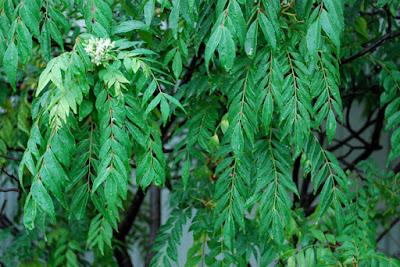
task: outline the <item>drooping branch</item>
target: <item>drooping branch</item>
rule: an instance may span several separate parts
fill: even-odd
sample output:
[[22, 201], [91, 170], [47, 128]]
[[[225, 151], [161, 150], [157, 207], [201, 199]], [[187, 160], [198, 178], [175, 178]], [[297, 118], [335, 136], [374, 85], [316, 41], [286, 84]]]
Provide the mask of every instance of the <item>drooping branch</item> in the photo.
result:
[[[126, 236], [128, 235], [130, 230], [139, 211], [145, 196], [145, 192], [139, 189], [135, 196], [132, 200], [131, 204], [126, 213], [124, 220], [120, 223], [119, 227], [119, 231], [114, 233], [115, 239], [124, 245], [125, 245]], [[204, 52], [205, 46], [201, 45], [197, 54], [191, 61], [187, 68], [187, 72], [179, 84], [182, 85], [190, 81], [192, 76], [198, 67], [198, 61], [201, 59]], [[121, 247], [114, 250], [114, 255], [117, 260], [119, 266], [129, 267], [133, 266], [128, 253], [125, 247]], [[161, 128], [162, 140], [163, 144], [167, 143], [172, 134], [172, 130], [176, 122], [176, 117], [174, 116]], [[158, 204], [158, 208], [152, 208], [152, 222], [151, 233], [155, 233], [153, 239], [154, 239], [160, 224], [160, 219], [156, 219], [156, 217], [160, 217], [160, 204]], [[151, 202], [159, 202], [159, 197], [160, 193], [158, 188], [157, 190], [158, 200], [156, 195], [152, 193]], [[158, 225], [155, 224], [158, 220]], [[167, 151], [163, 148], [165, 153]]]
[[[376, 150], [381, 148], [379, 141], [381, 134], [383, 126], [384, 118], [384, 112], [385, 108], [380, 108], [376, 117], [373, 121], [370, 115], [363, 127], [357, 131], [353, 130], [349, 130], [352, 134], [334, 146], [328, 148], [329, 151], [334, 151], [346, 145], [351, 140], [356, 136], [358, 136], [372, 125], [374, 124], [375, 126], [369, 142], [362, 146], [356, 148], [365, 150], [357, 157], [352, 161], [348, 162], [343, 158], [339, 158], [348, 170], [354, 170], [359, 162], [366, 159]], [[311, 205], [321, 192], [323, 186], [320, 186], [314, 195], [312, 192], [305, 197], [301, 204], [305, 211], [306, 216], [307, 216], [313, 213], [316, 207]], [[347, 129], [351, 128], [349, 119], [346, 124]], [[355, 148], [349, 145], [351, 150]]]

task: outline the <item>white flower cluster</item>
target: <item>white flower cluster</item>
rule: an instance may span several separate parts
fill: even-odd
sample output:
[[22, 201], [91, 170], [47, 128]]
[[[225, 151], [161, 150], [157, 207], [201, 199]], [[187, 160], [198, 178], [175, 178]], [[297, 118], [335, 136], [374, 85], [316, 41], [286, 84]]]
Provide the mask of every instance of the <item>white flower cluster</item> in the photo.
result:
[[109, 57], [108, 53], [114, 48], [116, 42], [112, 42], [109, 38], [95, 38], [91, 37], [85, 45], [85, 50], [89, 55], [91, 58], [92, 62], [98, 66], [99, 65], [103, 62], [109, 59]]

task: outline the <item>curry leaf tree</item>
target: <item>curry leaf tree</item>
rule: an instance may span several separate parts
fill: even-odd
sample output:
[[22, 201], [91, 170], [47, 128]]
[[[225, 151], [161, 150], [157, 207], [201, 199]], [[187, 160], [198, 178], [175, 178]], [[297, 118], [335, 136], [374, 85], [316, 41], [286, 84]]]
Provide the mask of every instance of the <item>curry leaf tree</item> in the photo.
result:
[[[398, 0], [260, 0], [256, 1], [236, 0], [121, 0], [0, 0], [1, 115], [0, 140], [0, 165], [6, 188], [0, 192], [16, 192], [19, 196], [11, 218], [1, 209], [0, 224], [6, 245], [0, 249], [0, 259], [5, 265], [46, 263], [52, 266], [109, 265], [131, 266], [139, 261], [129, 258], [128, 250], [131, 244], [140, 244], [144, 265], [158, 266], [314, 266], [399, 266], [399, 260], [378, 250], [377, 244], [399, 220], [399, 209], [400, 101], [400, 81], [398, 43], [400, 21]], [[380, 138], [384, 129], [390, 137], [390, 147], [384, 167], [378, 167], [370, 157], [374, 151], [381, 149]], [[361, 103], [367, 121], [359, 129], [354, 129], [351, 108], [354, 102]], [[169, 191], [168, 217], [160, 228], [160, 191], [162, 187]], [[183, 235], [193, 235], [191, 246], [181, 250]], [[151, 194], [149, 204], [144, 198], [149, 190]], [[338, 135], [338, 128], [349, 136]]]

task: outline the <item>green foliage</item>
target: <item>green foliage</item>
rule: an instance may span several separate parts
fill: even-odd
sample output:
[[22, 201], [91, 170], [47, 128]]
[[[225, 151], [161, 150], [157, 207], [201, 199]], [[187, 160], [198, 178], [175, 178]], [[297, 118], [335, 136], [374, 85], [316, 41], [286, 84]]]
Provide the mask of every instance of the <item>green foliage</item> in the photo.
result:
[[178, 209], [172, 211], [168, 220], [159, 230], [159, 233], [155, 242], [153, 249], [155, 253], [149, 266], [172, 266], [178, 262], [178, 250], [183, 232], [183, 227], [186, 223], [187, 219], [190, 215], [190, 209]]
[[386, 128], [388, 130], [393, 130], [391, 138], [391, 146], [392, 144], [391, 152], [389, 156], [389, 161], [393, 160], [399, 157], [400, 153], [400, 146], [399, 148], [400, 140], [400, 129], [398, 121], [400, 114], [399, 110], [400, 100], [399, 96], [400, 88], [400, 73], [396, 67], [389, 63], [389, 64], [383, 62], [381, 63], [382, 69], [381, 77], [380, 79], [382, 84], [385, 91], [381, 96], [381, 101], [382, 105], [387, 105], [385, 112], [385, 117], [387, 121]]
[[[397, 161], [400, 155], [400, 77], [397, 47], [388, 42], [399, 41], [398, 1], [306, 0], [299, 1], [193, 0], [91, 1], [31, 0], [0, 0], [0, 76], [2, 91], [0, 95], [0, 170], [19, 183], [18, 211], [14, 220], [26, 226], [0, 232], [25, 256], [17, 260], [7, 245], [0, 257], [6, 266], [47, 263], [52, 266], [112, 265], [118, 248], [124, 249], [138, 240], [143, 250], [149, 250], [142, 223], [134, 224], [140, 229], [131, 234], [133, 239], [118, 237], [131, 201], [135, 201], [132, 188], [141, 193], [151, 186], [170, 189], [171, 213], [161, 228], [153, 245], [150, 266], [245, 266], [254, 259], [260, 267], [272, 264], [279, 266], [399, 266], [399, 261], [377, 251], [377, 232], [399, 214]], [[370, 161], [362, 162], [379, 146], [380, 128], [372, 135], [379, 143], [368, 144], [362, 137], [357, 137], [368, 149], [351, 164], [334, 150], [338, 142], [336, 132], [345, 120], [343, 111], [351, 108], [353, 90], [367, 86], [369, 81], [377, 83], [378, 91], [355, 94], [365, 105], [370, 121], [375, 109], [384, 115], [384, 126], [390, 136], [391, 144], [386, 170], [382, 171]], [[186, 251], [180, 249], [183, 230], [187, 225], [194, 238], [193, 245]], [[374, 46], [367, 40], [376, 35], [385, 37]], [[186, 262], [178, 262], [179, 257], [187, 252]], [[93, 260], [87, 262], [87, 252], [93, 252]], [[369, 16], [381, 16], [374, 22]]]
[[[271, 131], [268, 136], [263, 140], [258, 143], [256, 148], [257, 172], [256, 176], [257, 178], [256, 189], [253, 196], [252, 201], [258, 200], [260, 204], [257, 211], [259, 222], [259, 228], [262, 235], [269, 235], [272, 240], [278, 244], [282, 243], [284, 239], [284, 229], [290, 225], [292, 218], [291, 209], [292, 201], [288, 196], [289, 192], [298, 195], [298, 191], [294, 183], [291, 178], [291, 171], [292, 161], [288, 152], [288, 146], [277, 141], [280, 139]], [[269, 177], [267, 180], [263, 177]]]
[[309, 169], [311, 173], [311, 180], [314, 192], [321, 188], [320, 201], [320, 209], [318, 213], [319, 218], [331, 205], [336, 209], [337, 219], [339, 222], [340, 220], [342, 205], [346, 205], [347, 198], [343, 195], [348, 191], [347, 178], [335, 156], [329, 152], [324, 150], [314, 136], [310, 136], [307, 145], [305, 157], [306, 165]]

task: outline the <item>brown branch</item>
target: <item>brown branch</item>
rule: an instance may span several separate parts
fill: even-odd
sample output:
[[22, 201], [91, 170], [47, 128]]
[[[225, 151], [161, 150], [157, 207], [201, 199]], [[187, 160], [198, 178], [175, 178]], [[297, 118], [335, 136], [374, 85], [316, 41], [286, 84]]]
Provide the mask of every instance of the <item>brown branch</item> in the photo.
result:
[[303, 207], [304, 207], [305, 216], [307, 217], [313, 213], [315, 211], [316, 207], [317, 206], [312, 206], [312, 204], [317, 197], [318, 196], [319, 196], [322, 190], [324, 184], [322, 183], [319, 187], [315, 193], [311, 193], [307, 199], [305, 199]]
[[205, 46], [204, 43], [201, 43], [201, 45], [199, 47], [198, 53], [193, 57], [187, 69], [188, 69], [180, 84], [181, 85], [188, 83], [191, 79], [194, 73], [201, 64], [198, 64], [198, 61], [201, 60], [205, 50]]
[[118, 227], [118, 232], [114, 232], [114, 236], [116, 240], [120, 242], [122, 246], [114, 249], [114, 255], [117, 261], [119, 267], [133, 267], [133, 263], [132, 263], [128, 252], [126, 248], [126, 243], [125, 245], [126, 238], [129, 233], [140, 210], [142, 204], [145, 197], [146, 192], [144, 192], [139, 188], [132, 200], [123, 220], [120, 223]]
[[[374, 84], [374, 85], [368, 87], [362, 88], [355, 86], [352, 87], [350, 91], [349, 89], [347, 92], [346, 88], [340, 88], [341, 91], [345, 92], [342, 96], [342, 98], [344, 101], [349, 100], [353, 100], [358, 96], [365, 96], [366, 93], [370, 93], [375, 94], [378, 96], [379, 96], [381, 91], [381, 87], [378, 85]], [[380, 67], [380, 65], [377, 66]]]
[[400, 172], [400, 161], [395, 167], [394, 165], [393, 172], [397, 174], [398, 173]]
[[[296, 159], [293, 166], [292, 178], [294, 182], [295, 183], [297, 188], [299, 188], [299, 176], [301, 159], [301, 155], [296, 158]], [[293, 205], [295, 205], [295, 203], [299, 202], [300, 198], [304, 197], [301, 194], [300, 197], [294, 194], [294, 198]]]
[[12, 179], [19, 184], [19, 182], [18, 178], [14, 175], [10, 173], [3, 167], [2, 169], [1, 167], [1, 172], [2, 172], [8, 176], [8, 177]]
[[379, 109], [374, 130], [371, 137], [371, 141], [370, 143], [366, 145], [364, 152], [360, 154], [357, 158], [350, 163], [348, 167], [349, 170], [353, 170], [357, 164], [363, 160], [367, 159], [373, 152], [379, 149], [381, 149], [380, 142], [380, 138], [383, 126], [384, 120], [384, 112], [385, 108], [380, 108], [382, 109]]
[[369, 42], [363, 45], [364, 48], [356, 53], [348, 57], [341, 60], [341, 65], [347, 64], [355, 60], [356, 59], [361, 57], [368, 53], [372, 52], [387, 41], [396, 37], [400, 36], [400, 31], [395, 31], [397, 32], [389, 32], [374, 41], [370, 42]]
[[378, 10], [373, 10], [369, 12], [360, 12], [361, 15], [366, 16], [372, 16], [381, 15], [385, 14], [385, 10], [381, 9], [376, 9]]
[[4, 201], [1, 206], [0, 211], [0, 229], [4, 229], [6, 228], [10, 229], [12, 234], [14, 235], [18, 234], [19, 230], [13, 222], [7, 216], [4, 211], [7, 204], [7, 200], [4, 200]]
[[145, 266], [149, 266], [150, 263], [153, 256], [152, 245], [153, 245], [159, 228], [161, 223], [161, 189], [154, 185], [150, 187], [150, 219], [151, 217], [150, 232], [148, 250], [145, 261]]
[[400, 217], [399, 217], [395, 219], [391, 222], [391, 223], [388, 228], [387, 228], [379, 235], [377, 239], [377, 243], [380, 242], [381, 239], [390, 232], [393, 227], [399, 222], [400, 222]]
[[[352, 128], [350, 121], [350, 118], [351, 110], [353, 102], [353, 98], [352, 100], [350, 100], [346, 113], [346, 123], [347, 129], [353, 136], [355, 138], [361, 142], [362, 144], [367, 145], [367, 142], [361, 137], [359, 133], [355, 133], [357, 132]], [[372, 116], [374, 112], [371, 112], [368, 117], [366, 123], [366, 124], [371, 121]]]
[[0, 155], [0, 158], [3, 158], [7, 160], [18, 161], [20, 161], [20, 159], [7, 156], [8, 155]]
[[7, 146], [7, 150], [10, 152], [14, 152], [23, 153], [25, 152], [25, 149], [23, 148], [12, 148]]
[[372, 120], [367, 120], [365, 124], [358, 130], [350, 133], [352, 134], [340, 141], [336, 144], [332, 146], [327, 148], [328, 151], [334, 151], [338, 149], [348, 142], [349, 141], [354, 138], [358, 138], [355, 136], [358, 136], [364, 132], [364, 131], [375, 123], [376, 123], [376, 119]]
[[388, 33], [392, 32], [392, 17], [390, 9], [387, 4], [386, 6], [385, 4], [385, 8], [384, 8], [387, 18], [388, 27], [387, 28], [387, 32], [390, 32]]
[[[201, 64], [197, 63], [202, 60], [202, 56], [204, 53], [205, 49], [205, 45], [202, 43], [199, 48], [199, 50], [197, 54], [192, 58], [187, 68], [187, 70], [184, 76], [181, 81], [180, 80], [179, 86], [181, 86], [189, 82], [195, 72]], [[162, 136], [162, 140], [163, 144], [167, 143], [172, 134], [171, 130], [175, 123], [177, 119], [177, 117], [173, 114], [168, 122], [161, 129]], [[163, 147], [163, 151], [166, 153], [171, 152], [167, 149]], [[184, 120], [179, 122], [178, 121], [178, 125], [183, 125], [185, 121]]]
[[306, 202], [310, 196], [309, 197], [308, 190], [311, 179], [311, 174], [309, 173], [304, 180], [301, 189], [300, 206], [304, 208], [306, 208], [305, 205], [307, 202]]
[[17, 188], [9, 188], [3, 189], [5, 188], [0, 188], [0, 192], [19, 192], [19, 189]]

